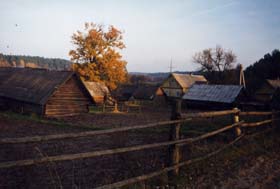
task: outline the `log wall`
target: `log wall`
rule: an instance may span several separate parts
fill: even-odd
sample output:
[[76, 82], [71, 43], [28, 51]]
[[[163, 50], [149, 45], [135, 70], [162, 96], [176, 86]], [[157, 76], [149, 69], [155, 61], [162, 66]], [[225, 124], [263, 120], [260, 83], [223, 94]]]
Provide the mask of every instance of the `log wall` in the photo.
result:
[[74, 76], [58, 88], [50, 98], [46, 104], [45, 107], [45, 115], [48, 117], [53, 117], [68, 116], [75, 115], [88, 112], [88, 105], [91, 103], [89, 99], [86, 95], [84, 91], [85, 91], [82, 87], [80, 82], [79, 82], [75, 76]]

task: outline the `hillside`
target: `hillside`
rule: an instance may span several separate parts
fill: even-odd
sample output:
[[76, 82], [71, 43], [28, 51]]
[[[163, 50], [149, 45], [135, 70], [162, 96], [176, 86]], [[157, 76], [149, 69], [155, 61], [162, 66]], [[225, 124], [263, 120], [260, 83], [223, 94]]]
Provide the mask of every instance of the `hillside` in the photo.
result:
[[31, 56], [11, 55], [6, 55], [0, 54], [0, 67], [24, 67], [39, 68], [43, 68], [51, 70], [70, 70], [72, 63], [69, 61], [64, 59], [54, 58], [47, 58], [35, 56]]

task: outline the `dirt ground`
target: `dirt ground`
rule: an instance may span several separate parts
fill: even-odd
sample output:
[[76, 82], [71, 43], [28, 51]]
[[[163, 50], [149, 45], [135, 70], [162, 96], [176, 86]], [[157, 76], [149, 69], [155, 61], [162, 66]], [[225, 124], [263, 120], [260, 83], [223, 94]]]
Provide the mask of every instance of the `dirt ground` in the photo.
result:
[[[166, 166], [168, 148], [161, 148], [137, 152], [133, 152], [111, 156], [103, 156], [97, 158], [53, 163], [0, 170], [0, 188], [43, 188], [90, 188], [155, 171], [162, 167]], [[178, 182], [179, 188], [279, 188], [280, 183], [280, 151], [278, 135], [272, 132], [271, 139], [266, 141], [262, 138], [257, 138], [247, 139], [227, 153], [229, 156], [219, 156], [209, 160], [190, 167], [182, 172]], [[15, 119], [8, 116], [4, 116], [0, 115], [0, 138], [54, 134], [70, 132], [79, 132], [94, 129], [105, 129], [115, 127], [119, 127], [136, 125], [160, 121], [169, 120], [170, 112], [145, 112], [141, 114], [87, 114], [80, 116], [63, 119], [59, 121], [66, 124], [58, 125], [52, 124], [53, 119], [44, 123], [22, 118]], [[135, 131], [106, 135], [74, 139], [27, 144], [5, 145], [0, 145], [0, 162], [19, 160], [64, 154], [77, 153], [128, 146], [152, 143], [168, 140], [168, 132], [162, 131], [163, 132], [139, 131]], [[168, 184], [164, 176], [146, 182], [147, 186], [154, 188]], [[208, 141], [204, 143], [198, 143], [203, 153], [210, 142], [214, 143], [213, 147], [222, 145], [221, 140], [216, 141]], [[243, 146], [246, 149], [251, 149], [258, 148], [251, 152], [244, 149], [240, 150], [239, 146]], [[183, 151], [189, 157], [190, 148]], [[260, 143], [261, 147], [246, 145]], [[198, 154], [193, 153], [194, 156]]]

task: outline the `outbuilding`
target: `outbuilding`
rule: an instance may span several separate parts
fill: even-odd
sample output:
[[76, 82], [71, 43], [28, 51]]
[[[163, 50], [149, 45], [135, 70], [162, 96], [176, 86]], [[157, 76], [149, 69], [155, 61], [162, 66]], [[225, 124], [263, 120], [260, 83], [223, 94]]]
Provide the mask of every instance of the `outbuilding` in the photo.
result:
[[166, 105], [166, 97], [163, 91], [159, 86], [155, 85], [139, 85], [130, 98], [131, 101], [136, 101], [140, 103], [142, 105], [147, 105], [162, 106]]
[[196, 83], [199, 84], [206, 84], [207, 82], [207, 81], [204, 76], [201, 75], [185, 74], [171, 73], [168, 78], [162, 83], [161, 87], [167, 97], [172, 98], [181, 98], [183, 94], [185, 94], [192, 85]]
[[0, 103], [2, 109], [7, 109], [18, 112], [32, 114], [32, 113], [43, 116], [51, 117], [70, 116], [88, 112], [88, 105], [92, 104], [93, 102], [90, 95], [81, 80], [74, 72], [68, 71], [51, 71], [44, 69], [20, 68], [0, 68]]
[[109, 98], [110, 96], [110, 92], [107, 86], [103, 83], [99, 82], [83, 81], [84, 84], [91, 96], [95, 104], [96, 105], [100, 105], [104, 104], [108, 97]]
[[194, 84], [184, 95], [182, 98], [184, 107], [187, 107], [201, 109], [225, 109], [232, 108], [238, 106], [239, 102], [245, 97], [243, 90], [243, 86], [239, 85], [216, 85], [198, 84]]

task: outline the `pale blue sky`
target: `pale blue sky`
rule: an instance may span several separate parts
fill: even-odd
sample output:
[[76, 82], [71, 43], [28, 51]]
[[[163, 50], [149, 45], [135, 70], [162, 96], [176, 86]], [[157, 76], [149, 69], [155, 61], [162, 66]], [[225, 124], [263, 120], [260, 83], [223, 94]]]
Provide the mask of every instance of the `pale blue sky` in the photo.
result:
[[194, 53], [205, 48], [214, 47], [219, 44], [228, 49], [232, 49], [238, 57], [238, 61], [246, 66], [253, 63], [265, 54], [280, 46], [280, 0], [274, 0], [159, 0], [143, 0], [139, 1], [127, 0], [59, 0], [51, 0], [47, 1], [41, 0], [0, 0], [0, 22], [1, 26], [0, 33], [0, 52], [7, 54], [14, 54], [64, 58], [69, 59], [68, 52], [73, 47], [71, 43], [71, 35], [77, 30], [82, 30], [85, 22], [93, 22], [106, 25], [114, 25], [124, 32], [124, 40], [127, 47], [122, 53], [127, 61], [128, 71], [152, 72], [168, 71], [171, 56], [176, 70], [185, 71], [195, 70], [197, 68], [192, 62], [192, 57]]

